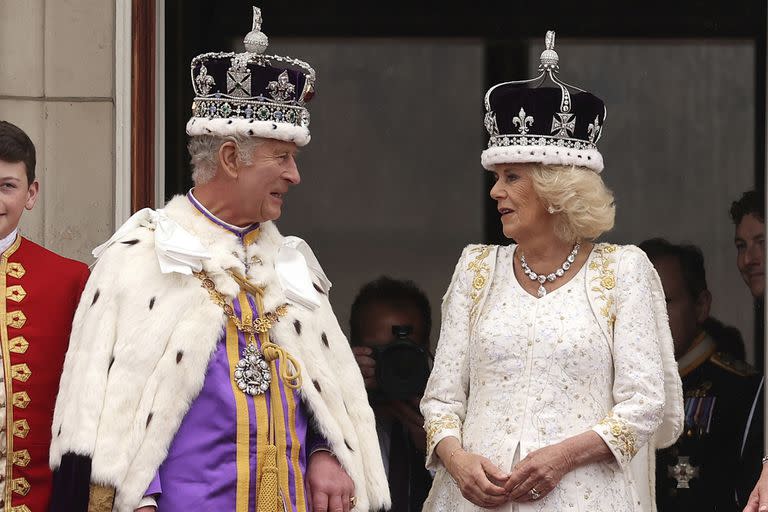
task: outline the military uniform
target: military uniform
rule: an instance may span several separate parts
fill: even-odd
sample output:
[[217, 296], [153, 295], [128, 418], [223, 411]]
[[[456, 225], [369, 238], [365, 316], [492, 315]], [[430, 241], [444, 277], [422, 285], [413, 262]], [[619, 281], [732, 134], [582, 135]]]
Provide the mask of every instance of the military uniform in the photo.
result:
[[718, 352], [714, 340], [704, 334], [689, 352], [678, 361], [685, 398], [685, 430], [674, 445], [657, 453], [656, 481], [658, 510], [662, 512], [699, 511], [736, 511], [742, 509], [737, 502], [737, 489], [741, 489], [745, 478], [740, 460], [745, 427], [748, 423], [761, 382], [761, 376], [749, 365]]
[[51, 473], [48, 463], [53, 408], [75, 309], [88, 276], [88, 267], [83, 263], [64, 258], [14, 233], [5, 239], [11, 244], [0, 254], [0, 291], [4, 300], [0, 300], [0, 357], [2, 372], [0, 392], [0, 510], [7, 512], [45, 512], [48, 508], [51, 492]]

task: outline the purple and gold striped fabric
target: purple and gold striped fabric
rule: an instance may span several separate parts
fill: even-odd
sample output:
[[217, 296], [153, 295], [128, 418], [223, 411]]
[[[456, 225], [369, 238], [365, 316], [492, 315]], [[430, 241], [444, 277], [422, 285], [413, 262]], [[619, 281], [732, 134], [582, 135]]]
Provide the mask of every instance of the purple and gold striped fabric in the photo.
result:
[[[307, 467], [308, 413], [302, 403], [298, 390], [292, 390], [279, 381], [279, 397], [270, 392], [254, 397], [242, 393], [233, 381], [234, 369], [248, 343], [246, 336], [230, 320], [209, 363], [203, 387], [182, 422], [170, 447], [169, 452], [147, 494], [158, 493], [158, 512], [184, 510], [220, 510], [255, 511], [264, 450], [270, 433], [271, 410], [276, 411], [275, 436], [278, 452], [278, 468], [280, 491], [287, 510], [301, 512], [309, 510], [304, 479]], [[221, 227], [236, 234], [245, 245], [258, 237], [258, 224], [241, 230], [219, 220], [199, 204], [190, 191], [188, 198], [207, 219]], [[258, 299], [242, 291], [233, 302], [234, 313], [245, 322], [260, 315]], [[272, 409], [271, 400], [279, 400]], [[262, 341], [256, 337], [259, 348]], [[279, 373], [272, 377], [279, 379]]]

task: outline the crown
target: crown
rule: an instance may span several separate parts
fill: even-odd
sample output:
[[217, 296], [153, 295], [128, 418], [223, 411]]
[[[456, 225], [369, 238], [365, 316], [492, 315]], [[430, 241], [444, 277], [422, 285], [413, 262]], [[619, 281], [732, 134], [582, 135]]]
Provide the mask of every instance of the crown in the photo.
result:
[[265, 54], [268, 44], [268, 38], [261, 30], [262, 18], [260, 9], [254, 6], [252, 30], [244, 37], [245, 53], [226, 52], [204, 53], [193, 58], [191, 62], [191, 78], [194, 95], [192, 106], [192, 116], [187, 124], [186, 131], [189, 136], [212, 134], [225, 136], [234, 134], [277, 139], [295, 143], [301, 147], [310, 141], [309, 127], [310, 115], [306, 105], [314, 95], [315, 72], [311, 66], [305, 62], [295, 58]]
[[[490, 88], [485, 95], [485, 126], [490, 136], [487, 149], [482, 153], [481, 160], [483, 166], [488, 169], [495, 165], [505, 163], [541, 163], [551, 165], [577, 165], [601, 172], [603, 168], [603, 158], [597, 148], [607, 113], [603, 101], [592, 94], [559, 79], [559, 57], [555, 49], [555, 31], [548, 31], [545, 38], [545, 49], [540, 55], [539, 75], [533, 79], [500, 83]], [[548, 77], [555, 87], [541, 87]]]

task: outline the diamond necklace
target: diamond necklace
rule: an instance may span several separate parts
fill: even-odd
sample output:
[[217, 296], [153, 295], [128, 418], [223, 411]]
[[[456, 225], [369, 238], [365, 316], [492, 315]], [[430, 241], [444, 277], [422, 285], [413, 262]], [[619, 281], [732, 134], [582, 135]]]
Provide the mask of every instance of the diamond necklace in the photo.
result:
[[538, 281], [540, 285], [537, 291], [538, 297], [543, 297], [548, 293], [544, 286], [544, 282], [553, 282], [558, 278], [562, 277], [570, 268], [574, 262], [580, 248], [580, 243], [576, 242], [572, 250], [562, 265], [554, 272], [547, 275], [543, 274], [538, 274], [531, 269], [526, 262], [524, 254], [521, 254], [520, 259], [521, 265], [525, 274], [533, 281]]

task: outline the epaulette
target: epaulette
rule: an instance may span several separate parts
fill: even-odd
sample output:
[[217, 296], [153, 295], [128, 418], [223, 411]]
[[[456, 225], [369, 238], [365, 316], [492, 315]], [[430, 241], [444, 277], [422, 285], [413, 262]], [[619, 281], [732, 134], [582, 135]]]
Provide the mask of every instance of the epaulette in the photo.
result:
[[755, 376], [758, 373], [756, 369], [746, 362], [734, 358], [727, 353], [717, 352], [711, 356], [710, 361], [714, 364], [730, 372], [743, 377]]

